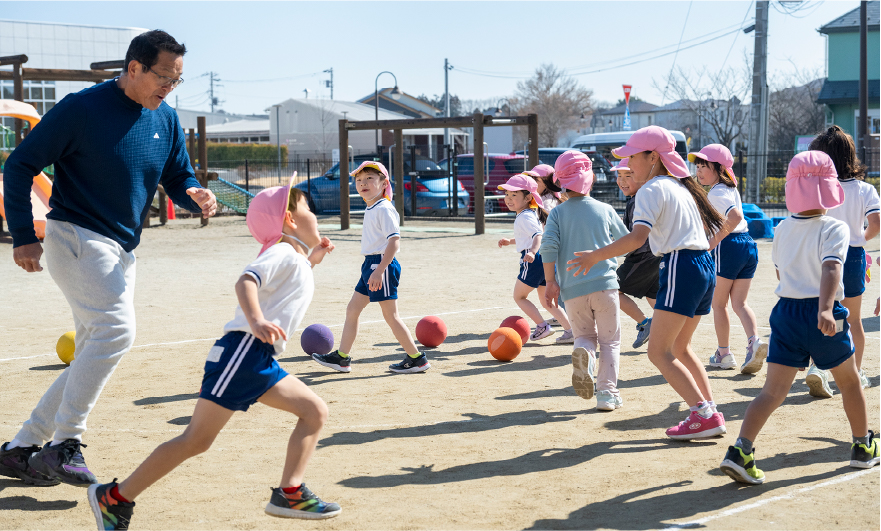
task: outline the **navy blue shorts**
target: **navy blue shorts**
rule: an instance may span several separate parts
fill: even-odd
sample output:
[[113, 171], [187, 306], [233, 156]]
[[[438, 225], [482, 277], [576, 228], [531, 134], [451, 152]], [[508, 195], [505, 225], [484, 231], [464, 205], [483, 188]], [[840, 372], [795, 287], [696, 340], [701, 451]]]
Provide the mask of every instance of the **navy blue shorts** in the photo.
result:
[[843, 268], [842, 277], [844, 288], [844, 296], [848, 298], [860, 296], [865, 290], [866, 258], [864, 248], [850, 246], [848, 250]]
[[385, 271], [382, 278], [382, 284], [379, 290], [375, 291], [370, 291], [368, 287], [368, 282], [370, 277], [382, 260], [382, 254], [366, 255], [361, 268], [361, 276], [358, 283], [355, 288], [356, 292], [369, 297], [370, 302], [378, 302], [397, 299], [397, 290], [399, 283], [401, 272], [401, 266], [395, 257]]
[[706, 315], [710, 312], [715, 284], [715, 263], [710, 253], [704, 250], [680, 249], [664, 255], [659, 266], [659, 288], [654, 309], [667, 311], [692, 318], [696, 315]]
[[527, 252], [525, 250], [521, 252], [520, 268], [518, 276], [518, 280], [532, 288], [536, 288], [546, 285], [542, 259], [540, 253], [536, 253], [533, 263], [526, 262], [523, 258]]
[[745, 279], [750, 279], [754, 277], [758, 262], [757, 245], [747, 231], [743, 233], [733, 233], [726, 236], [716, 247], [712, 252], [716, 266], [716, 275], [730, 280]]
[[804, 368], [809, 366], [811, 357], [818, 368], [826, 370], [836, 367], [848, 359], [855, 352], [847, 320], [848, 310], [837, 301], [833, 305], [833, 317], [836, 321], [836, 328], [842, 330], [833, 336], [825, 336], [817, 327], [818, 322], [819, 298], [802, 299], [780, 298], [772, 311], [769, 319], [771, 331], [767, 361], [790, 367]]
[[289, 374], [276, 362], [273, 346], [262, 342], [249, 333], [241, 332], [229, 332], [216, 342], [209, 352], [205, 366], [203, 379], [199, 397], [213, 402], [227, 409], [235, 411], [245, 411], [270, 389]]

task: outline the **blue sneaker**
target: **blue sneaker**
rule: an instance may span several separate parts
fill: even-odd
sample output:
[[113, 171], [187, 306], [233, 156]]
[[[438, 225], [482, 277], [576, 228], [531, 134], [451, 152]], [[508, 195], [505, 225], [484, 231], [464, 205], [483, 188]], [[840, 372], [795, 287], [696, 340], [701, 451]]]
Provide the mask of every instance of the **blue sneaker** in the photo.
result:
[[79, 447], [87, 447], [76, 439], [68, 439], [57, 445], [52, 446], [49, 442], [38, 452], [30, 456], [28, 463], [34, 470], [51, 478], [58, 478], [61, 482], [76, 486], [87, 487], [92, 484], [98, 483], [97, 478], [88, 469]]
[[406, 354], [404, 358], [400, 363], [389, 365], [389, 370], [396, 373], [415, 373], [427, 371], [431, 366], [424, 353], [420, 353], [419, 357], [413, 358]]
[[313, 360], [323, 366], [328, 367], [340, 372], [348, 373], [351, 369], [350, 365], [351, 361], [351, 357], [344, 357], [339, 354], [339, 350], [324, 355], [313, 353], [312, 356]]
[[637, 337], [632, 346], [632, 348], [639, 348], [645, 344], [648, 341], [650, 333], [652, 318], [647, 318], [642, 322], [637, 324], [636, 327], [638, 332]]

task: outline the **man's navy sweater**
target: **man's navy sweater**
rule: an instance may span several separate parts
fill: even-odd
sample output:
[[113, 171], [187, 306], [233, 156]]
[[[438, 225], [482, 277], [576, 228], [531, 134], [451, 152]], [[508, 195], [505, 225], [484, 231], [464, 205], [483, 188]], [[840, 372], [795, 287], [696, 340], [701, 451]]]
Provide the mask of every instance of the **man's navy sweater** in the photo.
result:
[[156, 111], [146, 109], [126, 96], [114, 79], [65, 97], [48, 113], [6, 160], [3, 180], [5, 209], [14, 247], [38, 242], [34, 229], [30, 195], [34, 176], [50, 165], [55, 164], [55, 176], [47, 218], [72, 223], [113, 239], [128, 252], [138, 245], [143, 224], [160, 180], [172, 201], [194, 213], [202, 210], [185, 192], [189, 187], [199, 187], [185, 147], [185, 138], [176, 112], [164, 102]]

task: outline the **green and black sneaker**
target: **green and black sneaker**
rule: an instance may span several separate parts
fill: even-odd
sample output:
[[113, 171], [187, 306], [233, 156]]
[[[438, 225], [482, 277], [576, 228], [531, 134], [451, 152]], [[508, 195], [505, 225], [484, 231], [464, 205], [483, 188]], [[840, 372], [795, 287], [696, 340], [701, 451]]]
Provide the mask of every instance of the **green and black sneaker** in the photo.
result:
[[728, 450], [725, 457], [720, 466], [721, 470], [730, 477], [736, 481], [755, 485], [764, 483], [765, 475], [761, 470], [757, 468], [754, 455], [755, 453], [755, 447], [752, 453], [745, 454], [741, 448], [736, 446], [729, 446]]
[[878, 465], [881, 460], [881, 451], [878, 439], [879, 436], [870, 430], [869, 435], [870, 444], [868, 446], [863, 444], [852, 443], [850, 467], [867, 469]]

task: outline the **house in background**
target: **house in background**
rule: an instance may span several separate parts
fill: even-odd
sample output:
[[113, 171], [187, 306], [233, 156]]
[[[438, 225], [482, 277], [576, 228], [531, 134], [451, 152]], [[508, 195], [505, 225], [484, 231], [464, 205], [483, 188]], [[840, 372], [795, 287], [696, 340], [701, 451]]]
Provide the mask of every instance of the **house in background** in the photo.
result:
[[[860, 33], [860, 9], [857, 8], [821, 27], [818, 31], [827, 37], [827, 76], [816, 102], [827, 105], [827, 124], [839, 126], [854, 137], [858, 134], [859, 94]], [[877, 146], [879, 130], [879, 1], [869, 1], [867, 5], [868, 31], [867, 35], [868, 113], [868, 133], [875, 136], [873, 143]]]
[[[653, 125], [657, 125], [654, 112], [659, 106], [643, 101], [630, 101], [631, 130], [635, 131], [641, 128]], [[609, 109], [596, 113], [602, 122], [596, 132], [618, 132], [623, 130], [623, 126], [625, 114], [625, 104], [621, 104]]]

